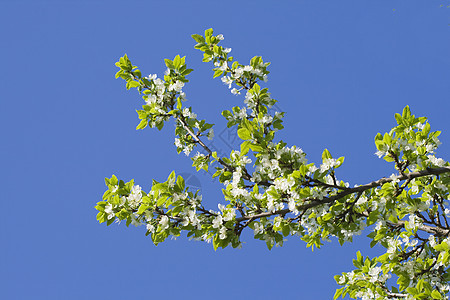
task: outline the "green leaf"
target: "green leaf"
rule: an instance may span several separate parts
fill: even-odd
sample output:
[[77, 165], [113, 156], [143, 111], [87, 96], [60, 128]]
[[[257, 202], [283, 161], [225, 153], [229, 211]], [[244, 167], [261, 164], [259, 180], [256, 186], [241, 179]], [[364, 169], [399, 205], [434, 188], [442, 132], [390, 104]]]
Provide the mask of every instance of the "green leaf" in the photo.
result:
[[395, 160], [389, 155], [385, 155], [383, 159], [388, 162], [392, 162]]
[[185, 187], [185, 181], [183, 177], [182, 176], [178, 176], [176, 183], [177, 187], [179, 188], [180, 192], [183, 191], [184, 191]]
[[96, 217], [96, 218], [99, 222], [100, 223], [101, 223], [105, 222], [106, 218], [106, 214], [103, 212], [99, 212]]
[[413, 296], [417, 294], [418, 292], [416, 288], [412, 287], [408, 287], [406, 290], [408, 293], [409, 294]]
[[335, 293], [333, 298], [334, 300], [338, 298], [339, 298], [339, 295], [340, 297], [343, 291], [344, 287], [342, 288], [337, 289]]
[[219, 69], [217, 70], [216, 70], [213, 76], [213, 78], [215, 78], [221, 76], [223, 73], [223, 71]]
[[332, 157], [330, 153], [327, 149], [324, 149], [323, 153], [322, 154], [322, 160], [329, 159], [333, 158]]
[[172, 171], [169, 175], [167, 179], [167, 181], [170, 185], [170, 183], [174, 183], [175, 181], [176, 176], [175, 171]]
[[243, 140], [248, 140], [252, 139], [251, 133], [248, 129], [244, 128], [239, 128], [241, 129], [238, 129], [237, 133], [240, 139], [241, 138]]
[[397, 285], [398, 283], [399, 285], [400, 290], [403, 290], [407, 288], [410, 282], [410, 278], [407, 277], [402, 275], [399, 275], [399, 277], [397, 281]]
[[143, 129], [148, 125], [148, 123], [147, 119], [142, 119], [144, 120], [140, 120], [142, 121], [137, 125], [136, 130]]
[[434, 249], [438, 251], [448, 251], [450, 248], [450, 247], [447, 242], [443, 241], [445, 242], [443, 242], [439, 244], [434, 246]]
[[180, 67], [181, 63], [181, 59], [179, 55], [178, 55], [174, 58], [173, 62], [173, 66], [176, 68], [174, 69], [178, 69]]
[[123, 75], [123, 70], [119, 70], [115, 75], [116, 80], [122, 73]]
[[228, 120], [231, 116], [232, 118], [232, 113], [230, 111], [226, 110], [224, 110], [223, 112], [222, 110], [222, 114], [221, 112], [222, 116], [223, 116]]
[[427, 136], [429, 134], [431, 127], [429, 123], [426, 123], [422, 131], [425, 136]]
[[202, 35], [196, 34], [191, 35], [191, 37], [198, 43], [204, 43], [205, 41], [204, 37]]
[[111, 225], [115, 220], [117, 218], [115, 217], [112, 218], [107, 220], [107, 226]]
[[[383, 142], [382, 137], [380, 133], [378, 133], [375, 139], [375, 143], [376, 147], [379, 151], [383, 151], [385, 147], [384, 148], [385, 143]], [[380, 137], [378, 140], [377, 137]]]
[[397, 113], [395, 114], [395, 118], [396, 120], [398, 125], [401, 125], [402, 121], [403, 120], [401, 115]]
[[406, 106], [403, 110], [402, 115], [403, 119], [409, 118], [411, 114], [409, 107], [410, 106]]
[[136, 110], [136, 111], [138, 114], [139, 119], [146, 119], [147, 117], [147, 113], [143, 110]]
[[209, 62], [211, 59], [211, 55], [210, 55], [206, 53], [204, 53], [203, 56], [204, 56], [202, 61], [205, 62]]
[[273, 248], [274, 244], [271, 239], [266, 239], [266, 244], [269, 250], [271, 250]]
[[434, 299], [442, 299], [442, 296], [437, 290], [433, 290], [431, 293], [431, 297]]
[[258, 95], [260, 92], [260, 86], [256, 83], [255, 83], [252, 89], [255, 93], [256, 94]]
[[143, 214], [149, 207], [148, 205], [142, 204], [141, 204], [139, 208], [137, 213], [139, 214]]
[[157, 122], [156, 125], [157, 129], [160, 130], [162, 129], [164, 125], [164, 121], [159, 121], [161, 122]]
[[383, 137], [383, 139], [384, 143], [388, 144], [388, 145], [392, 143], [392, 137], [387, 133], [385, 133]]
[[217, 160], [219, 160], [219, 158], [216, 151], [215, 151], [213, 152], [212, 153], [212, 157]]
[[130, 81], [129, 84], [130, 87], [132, 88], [140, 86], [140, 83], [137, 81]]
[[142, 76], [141, 71], [139, 70], [135, 70], [132, 72], [136, 77], [141, 78]]
[[188, 69], [184, 70], [182, 73], [181, 71], [181, 75], [186, 76], [192, 72], [194, 70], [192, 69]]
[[242, 118], [241, 124], [242, 128], [246, 128], [247, 129], [251, 132], [253, 131], [253, 126], [251, 122], [245, 118], [243, 120]]
[[128, 91], [131, 87], [132, 88], [140, 86], [140, 83], [136, 81], [131, 80], [127, 82], [126, 87]]
[[213, 247], [215, 251], [216, 251], [219, 246], [220, 241], [219, 236], [220, 235], [216, 234], [213, 239]]
[[113, 176], [109, 179], [109, 184], [113, 186], [114, 186], [118, 184], [118, 179], [115, 175], [111, 175]]
[[161, 206], [167, 201], [167, 197], [161, 196], [163, 197], [158, 198], [157, 202], [157, 206]]
[[290, 226], [288, 225], [286, 225], [282, 227], [282, 232], [285, 237], [289, 235], [290, 233]]
[[360, 251], [358, 251], [357, 254], [357, 260], [362, 263], [363, 259], [363, 257]]
[[164, 59], [165, 63], [167, 67], [167, 68], [172, 69], [174, 68], [173, 62], [169, 59]]
[[261, 152], [265, 149], [263, 147], [257, 144], [253, 143], [250, 144], [250, 149], [255, 152]]
[[336, 168], [337, 168], [343, 165], [345, 158], [346, 157], [340, 157], [336, 160], [340, 163]]
[[205, 30], [204, 35], [205, 33], [205, 37], [211, 37], [213, 33], [213, 29], [212, 28], [208, 28], [210, 29]]
[[247, 154], [250, 148], [250, 141], [244, 141], [240, 146], [240, 151], [242, 155], [243, 155]]
[[107, 200], [111, 195], [111, 191], [108, 189], [108, 190], [104, 192], [106, 193], [104, 193], [102, 198], [103, 200]]

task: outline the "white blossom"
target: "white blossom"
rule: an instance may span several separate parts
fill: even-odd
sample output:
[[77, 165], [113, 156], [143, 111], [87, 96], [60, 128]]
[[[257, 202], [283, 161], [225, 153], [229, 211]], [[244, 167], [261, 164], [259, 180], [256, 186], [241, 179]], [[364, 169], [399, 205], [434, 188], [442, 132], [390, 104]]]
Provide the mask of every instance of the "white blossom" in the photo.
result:
[[164, 214], [159, 222], [159, 223], [161, 226], [161, 230], [165, 230], [169, 228], [169, 218], [165, 215]]
[[223, 76], [221, 79], [221, 80], [224, 84], [228, 85], [228, 89], [229, 87], [230, 89], [233, 82], [233, 80], [228, 76]]
[[369, 275], [373, 277], [377, 277], [378, 275], [381, 271], [381, 267], [374, 267], [370, 269], [368, 273]]
[[222, 62], [224, 63], [219, 67], [219, 70], [224, 71], [226, 71], [228, 68], [227, 61]]
[[405, 228], [406, 230], [410, 230], [415, 231], [420, 225], [420, 221], [418, 217], [414, 215], [410, 215], [409, 217], [409, 221], [405, 224]]
[[182, 146], [181, 142], [179, 138], [175, 138], [175, 143], [176, 147], [181, 148], [179, 147], [183, 147], [183, 144]]
[[270, 198], [268, 202], [267, 207], [269, 212], [274, 213], [276, 209], [275, 206], [274, 199], [272, 198]]
[[137, 227], [142, 225], [142, 224], [133, 214], [131, 217], [131, 225], [135, 226]]
[[256, 235], [264, 232], [264, 227], [261, 223], [257, 222], [255, 222], [254, 225], [254, 235]]
[[131, 208], [135, 209], [136, 208], [140, 205], [142, 198], [141, 187], [138, 185], [134, 185], [136, 186], [133, 186], [130, 193], [127, 198], [128, 204], [129, 204]]
[[294, 182], [292, 179], [288, 181], [288, 179], [284, 178], [277, 178], [276, 180], [275, 178], [274, 184], [277, 189], [283, 192], [288, 192], [290, 189], [292, 185], [293, 187]]
[[219, 238], [223, 240], [224, 239], [227, 237], [227, 228], [224, 226], [222, 226], [219, 231]]
[[107, 219], [108, 217], [108, 221], [109, 220], [116, 216], [115, 215], [113, 210], [113, 206], [109, 203], [105, 206], [104, 212], [108, 214]]
[[241, 77], [243, 75], [244, 69], [240, 67], [237, 67], [239, 68], [235, 69], [231, 76], [235, 79], [237, 79]]
[[242, 119], [247, 117], [246, 107], [242, 107], [238, 113], [237, 116]]
[[190, 156], [189, 155], [193, 148], [193, 145], [187, 145], [186, 147], [185, 145], [183, 151], [186, 156]]
[[296, 207], [296, 203], [294, 199], [290, 198], [288, 203], [288, 207], [290, 211], [294, 213], [296, 215], [300, 214], [299, 213], [298, 209]]
[[235, 210], [236, 209], [228, 209], [224, 215], [224, 216], [223, 220], [225, 221], [229, 221], [234, 219], [236, 217]]
[[322, 166], [321, 164], [320, 170], [322, 173], [330, 169], [331, 168], [336, 167], [340, 165], [340, 162], [335, 159], [331, 158], [329, 158], [324, 160]]
[[437, 147], [441, 145], [442, 144], [436, 136], [433, 136], [432, 139], [436, 145]]
[[357, 206], [362, 205], [367, 202], [368, 198], [366, 196], [363, 196], [359, 197], [359, 198], [356, 203]]
[[314, 165], [313, 165], [309, 167], [308, 171], [309, 173], [313, 173], [317, 170], [319, 169]]
[[380, 158], [387, 153], [383, 151], [378, 151], [374, 153], [376, 154], [375, 155], [379, 156], [377, 157]]
[[428, 155], [428, 160], [430, 163], [439, 167], [443, 167], [445, 165], [445, 161], [441, 158], [437, 158], [433, 155]]
[[220, 204], [218, 204], [219, 209], [222, 211], [223, 215], [223, 221], [229, 221], [234, 219], [236, 215], [235, 212], [235, 208], [228, 208], [224, 205]]
[[258, 76], [262, 76], [263, 74], [262, 70], [258, 68], [255, 69], [254, 70], [253, 68], [252, 73]]
[[222, 225], [223, 221], [222, 220], [222, 215], [219, 214], [212, 222], [213, 224], [213, 228], [218, 228]]
[[157, 74], [150, 74], [146, 77], [144, 77], [150, 81], [156, 79], [157, 78]]
[[417, 123], [416, 125], [418, 129], [423, 130], [425, 126], [425, 123]]
[[444, 192], [446, 192], [448, 190], [447, 186], [446, 186], [440, 182], [436, 182], [435, 184], [435, 188], [440, 190]]
[[207, 136], [208, 140], [212, 140], [214, 136], [214, 130], [211, 128], [207, 134]]
[[169, 86], [168, 90], [171, 91], [173, 90], [177, 92], [180, 92], [184, 85], [184, 82], [177, 80], [176, 82], [170, 85]]
[[150, 105], [157, 102], [158, 98], [157, 99], [156, 95], [148, 95], [145, 100], [146, 104], [149, 105]]
[[426, 150], [428, 153], [432, 153], [435, 148], [435, 146], [431, 144], [427, 144], [426, 146]]
[[261, 123], [264, 124], [268, 124], [272, 122], [273, 121], [273, 117], [269, 115], [264, 115], [262, 119], [260, 119]]
[[399, 183], [400, 181], [399, 177], [395, 174], [393, 172], [389, 178], [393, 181], [390, 182], [393, 184]]
[[146, 225], [146, 229], [152, 233], [156, 232], [155, 231], [155, 226], [149, 223]]

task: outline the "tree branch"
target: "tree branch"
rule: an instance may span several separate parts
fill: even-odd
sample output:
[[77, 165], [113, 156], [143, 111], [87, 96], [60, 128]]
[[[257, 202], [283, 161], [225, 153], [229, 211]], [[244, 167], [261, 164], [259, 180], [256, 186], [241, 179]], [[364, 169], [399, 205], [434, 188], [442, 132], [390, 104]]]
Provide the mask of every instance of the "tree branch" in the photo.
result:
[[[305, 210], [322, 204], [331, 203], [348, 195], [356, 193], [361, 193], [368, 190], [396, 180], [402, 181], [405, 180], [410, 180], [421, 177], [433, 175], [438, 175], [444, 173], [450, 173], [450, 167], [441, 167], [439, 168], [428, 168], [425, 170], [419, 171], [387, 178], [385, 177], [367, 184], [348, 189], [333, 196], [320, 199], [305, 199], [305, 201], [311, 201], [311, 202], [297, 207], [297, 210]], [[253, 220], [264, 217], [269, 217], [275, 215], [285, 215], [291, 211], [288, 209], [284, 209], [273, 212], [266, 212], [254, 215], [249, 215], [238, 218], [235, 221], [240, 222], [246, 220], [253, 219]], [[440, 228], [423, 225], [424, 231], [435, 234], [447, 235], [450, 231]]]

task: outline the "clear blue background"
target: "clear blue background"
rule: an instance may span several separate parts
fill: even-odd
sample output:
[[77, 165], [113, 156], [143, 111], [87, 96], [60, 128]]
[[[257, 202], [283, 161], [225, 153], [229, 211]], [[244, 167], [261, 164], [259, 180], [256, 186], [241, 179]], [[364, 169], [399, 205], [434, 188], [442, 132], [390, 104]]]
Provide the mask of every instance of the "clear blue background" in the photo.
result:
[[[136, 131], [138, 109], [143, 102], [135, 91], [127, 92], [123, 81], [114, 79], [116, 60], [126, 52], [144, 74], [164, 72], [163, 59], [186, 54], [188, 65], [196, 70], [189, 77], [191, 81], [185, 88], [189, 102], [198, 116], [216, 124], [216, 136], [226, 127], [219, 112], [242, 103], [242, 97], [233, 96], [219, 79], [212, 80], [211, 64], [201, 63], [202, 54], [193, 48], [195, 43], [190, 36], [211, 27], [226, 37], [223, 43], [241, 63], [247, 63], [252, 56], [259, 55], [271, 62], [268, 86], [280, 109], [286, 112], [285, 129], [276, 136], [301, 148], [317, 163], [324, 148], [328, 148], [334, 156], [346, 156], [346, 162], [337, 175], [352, 184], [361, 184], [392, 174], [393, 166], [375, 157], [373, 139], [377, 132], [385, 132], [395, 125], [394, 114], [409, 104], [414, 114], [428, 117], [434, 130], [443, 130], [438, 157], [449, 159], [450, 143], [449, 116], [450, 74], [449, 1], [102, 1], [0, 1], [0, 138], [0, 182], [1, 186], [0, 249], [0, 299], [331, 299], [337, 286], [332, 276], [352, 269], [351, 261], [359, 248], [367, 255], [376, 255], [379, 249], [370, 249], [364, 236], [341, 248], [335, 240], [313, 253], [299, 240], [291, 237], [282, 248], [267, 250], [263, 242], [253, 240], [250, 233], [246, 234], [244, 249], [213, 250], [210, 244], [188, 241], [183, 237], [154, 246], [143, 229], [114, 224], [109, 227], [97, 224], [95, 205], [105, 190], [104, 177], [114, 174], [127, 181], [133, 178], [147, 191], [152, 179], [165, 180], [171, 171], [192, 172], [190, 159], [176, 153], [173, 143], [173, 123], [160, 132], [154, 130]], [[222, 200], [219, 184], [197, 173], [207, 205], [215, 209]], [[217, 137], [213, 145], [229, 153], [230, 148]]]

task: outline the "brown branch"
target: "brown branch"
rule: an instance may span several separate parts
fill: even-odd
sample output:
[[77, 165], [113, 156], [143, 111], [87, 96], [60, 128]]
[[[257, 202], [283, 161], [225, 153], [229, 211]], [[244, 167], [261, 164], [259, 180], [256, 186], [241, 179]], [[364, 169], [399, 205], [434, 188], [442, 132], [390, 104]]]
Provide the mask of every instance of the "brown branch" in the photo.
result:
[[[438, 168], [428, 168], [424, 170], [388, 178], [385, 177], [367, 184], [348, 189], [333, 196], [320, 199], [304, 199], [311, 202], [297, 207], [297, 210], [305, 210], [320, 205], [334, 202], [348, 195], [356, 193], [361, 193], [368, 190], [396, 180], [402, 181], [405, 180], [410, 180], [421, 177], [433, 175], [438, 175], [444, 173], [450, 173], [450, 167], [442, 167]], [[283, 209], [272, 212], [265, 212], [254, 215], [249, 215], [238, 218], [235, 219], [238, 222], [251, 219], [255, 219], [277, 215], [285, 215], [291, 211], [288, 209]], [[441, 234], [445, 235], [449, 233], [450, 230], [423, 225], [424, 231], [435, 234]], [[403, 220], [398, 222], [404, 222]]]

